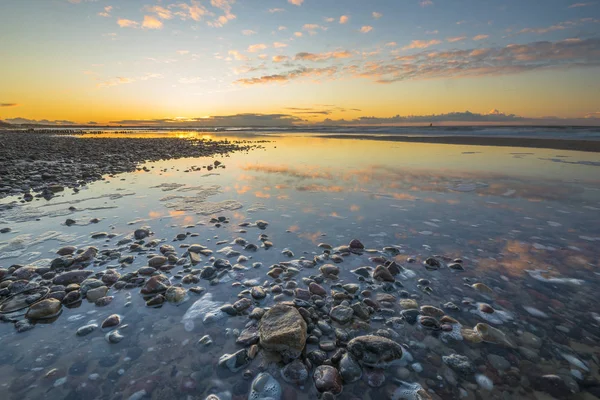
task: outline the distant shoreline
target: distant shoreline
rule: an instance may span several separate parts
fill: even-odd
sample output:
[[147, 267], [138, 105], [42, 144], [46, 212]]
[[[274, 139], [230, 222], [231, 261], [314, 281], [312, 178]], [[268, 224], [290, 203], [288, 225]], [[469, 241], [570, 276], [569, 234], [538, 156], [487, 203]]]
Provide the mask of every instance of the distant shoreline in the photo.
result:
[[540, 138], [496, 137], [468, 136], [410, 136], [388, 135], [383, 136], [375, 135], [341, 135], [319, 135], [320, 138], [339, 139], [373, 140], [384, 141], [423, 143], [463, 145], [490, 146], [537, 148], [591, 152], [600, 152], [600, 141], [595, 140], [562, 139]]

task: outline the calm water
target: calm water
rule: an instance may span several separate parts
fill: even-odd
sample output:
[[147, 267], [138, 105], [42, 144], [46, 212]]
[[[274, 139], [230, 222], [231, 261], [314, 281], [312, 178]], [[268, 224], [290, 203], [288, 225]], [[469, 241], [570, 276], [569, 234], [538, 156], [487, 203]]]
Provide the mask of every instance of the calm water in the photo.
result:
[[[101, 250], [118, 249], [123, 256], [131, 253], [116, 243], [141, 226], [150, 226], [154, 238], [175, 246], [180, 258], [186, 250], [179, 245], [201, 243], [216, 252], [241, 236], [260, 247], [255, 254], [233, 246], [251, 259], [239, 270], [214, 287], [204, 280], [197, 284], [206, 288], [204, 297], [190, 293], [182, 305], [165, 304], [160, 308], [147, 308], [138, 289], [108, 291], [115, 299], [105, 308], [84, 301], [78, 308], [64, 308], [58, 320], [19, 334], [11, 323], [0, 323], [0, 391], [5, 399], [126, 399], [143, 389], [151, 399], [205, 398], [209, 393], [220, 393], [221, 398], [246, 399], [251, 381], [215, 365], [221, 354], [237, 352], [234, 329], [243, 329], [248, 317], [230, 317], [215, 324], [204, 324], [200, 318], [185, 326], [181, 319], [195, 301], [209, 296], [215, 302], [234, 302], [242, 289], [232, 283], [252, 279], [273, 282], [266, 274], [270, 264], [323, 254], [317, 244], [345, 245], [355, 238], [384, 255], [383, 247], [394, 246], [399, 252], [395, 260], [415, 273], [400, 281], [421, 306], [454, 302], [462, 310], [447, 312], [467, 329], [485, 321], [486, 314], [477, 313], [477, 303], [486, 302], [510, 318], [487, 322], [504, 332], [516, 348], [512, 349], [488, 343], [446, 340], [410, 324], [394, 328], [415, 359], [413, 364], [386, 369], [382, 388], [370, 388], [364, 380], [345, 386], [341, 398], [388, 399], [398, 377], [428, 387], [433, 398], [540, 398], [532, 375], [556, 374], [574, 391], [587, 391], [585, 382], [598, 382], [600, 323], [597, 292], [600, 288], [598, 264], [600, 237], [600, 156], [596, 154], [551, 150], [322, 139], [302, 137], [273, 137], [266, 148], [219, 159], [226, 169], [194, 171], [190, 167], [211, 164], [215, 159], [182, 159], [146, 164], [148, 170], [106, 178], [75, 194], [68, 191], [50, 201], [35, 201], [0, 213], [0, 227], [11, 226], [12, 232], [0, 235], [0, 267], [16, 264], [48, 265], [62, 245], [95, 246]], [[108, 344], [100, 328], [83, 338], [75, 335], [77, 328], [115, 313], [122, 315], [124, 340], [117, 344]], [[451, 353], [465, 354], [494, 386], [459, 377], [439, 359]], [[259, 356], [247, 367], [255, 373], [264, 368], [280, 381], [288, 398], [317, 398], [311, 378], [304, 387], [292, 387], [279, 378], [278, 366]], [[350, 255], [339, 265], [341, 282], [362, 284], [350, 270], [365, 265], [377, 266], [368, 258], [378, 254]], [[465, 271], [427, 271], [420, 263], [431, 255], [463, 259]], [[116, 259], [91, 267], [96, 272], [115, 266], [121, 274], [144, 266], [148, 255], [158, 253], [156, 248], [135, 255], [135, 263], [122, 269]], [[249, 226], [242, 234], [238, 223], [268, 220], [266, 231]], [[214, 216], [227, 216], [231, 222], [218, 228], [208, 221]], [[319, 274], [317, 269], [303, 269], [295, 279], [304, 288], [301, 278]], [[479, 281], [494, 290], [487, 296], [470, 287]], [[430, 280], [431, 293], [425, 293], [416, 286], [419, 278]], [[207, 348], [196, 344], [203, 335], [210, 334], [215, 344]], [[274, 247], [261, 249], [258, 235], [266, 233]], [[496, 355], [511, 363], [506, 369], [493, 364]], [[91, 239], [92, 232], [115, 234], [114, 238]], [[371, 322], [372, 331], [385, 327], [385, 318]], [[179, 233], [191, 233], [184, 241], [172, 241]], [[260, 306], [273, 305], [273, 295], [269, 295]], [[68, 228], [64, 223], [68, 217], [78, 222]], [[184, 384], [192, 378], [197, 386], [191, 389]], [[206, 256], [196, 268], [211, 264]], [[281, 253], [287, 248], [295, 254], [291, 258]], [[93, 218], [101, 219], [95, 225], [86, 223]], [[251, 268], [254, 262], [263, 263], [261, 268]], [[406, 263], [408, 257], [416, 258], [416, 263]]]

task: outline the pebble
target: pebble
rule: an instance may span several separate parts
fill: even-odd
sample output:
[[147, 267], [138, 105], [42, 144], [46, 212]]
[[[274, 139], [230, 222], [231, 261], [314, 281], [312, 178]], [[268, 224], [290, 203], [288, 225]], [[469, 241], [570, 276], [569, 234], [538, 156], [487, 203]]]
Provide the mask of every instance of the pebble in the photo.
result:
[[308, 377], [309, 373], [305, 365], [299, 360], [295, 360], [282, 368], [281, 373], [282, 377], [286, 382], [297, 385], [300, 385], [304, 383]]
[[109, 332], [105, 335], [105, 339], [110, 343], [114, 344], [118, 343], [124, 339], [124, 336], [120, 334], [121, 333], [117, 330], [112, 330], [114, 331]]
[[250, 393], [247, 400], [280, 400], [282, 396], [282, 390], [280, 385], [275, 378], [268, 373], [264, 372], [260, 372], [253, 381], [250, 388]]
[[98, 326], [97, 324], [89, 324], [78, 328], [76, 332], [77, 336], [85, 336], [89, 334], [99, 327]]
[[342, 379], [337, 369], [331, 366], [325, 365], [321, 365], [316, 368], [313, 375], [314, 383], [317, 390], [321, 393], [326, 392], [330, 392], [334, 394], [338, 394], [341, 393], [343, 388], [342, 383]]
[[121, 320], [120, 316], [116, 314], [113, 314], [108, 317], [102, 322], [101, 327], [102, 329], [109, 328], [120, 325]]

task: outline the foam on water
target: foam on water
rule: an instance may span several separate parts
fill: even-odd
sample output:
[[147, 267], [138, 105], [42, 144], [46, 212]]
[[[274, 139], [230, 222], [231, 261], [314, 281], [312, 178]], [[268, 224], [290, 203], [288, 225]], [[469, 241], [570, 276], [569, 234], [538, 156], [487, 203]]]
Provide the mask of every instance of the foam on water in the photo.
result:
[[581, 285], [586, 282], [580, 279], [570, 278], [563, 278], [553, 277], [547, 278], [541, 275], [548, 271], [538, 269], [536, 270], [525, 270], [532, 278], [544, 283], [559, 284]]
[[192, 331], [195, 327], [196, 320], [206, 320], [207, 317], [213, 317], [213, 320], [220, 319], [221, 315], [226, 316], [219, 308], [225, 303], [214, 301], [212, 299], [212, 293], [206, 293], [202, 298], [193, 303], [183, 316], [181, 321], [184, 325], [186, 331]]
[[0, 259], [5, 259], [19, 257], [25, 254], [28, 248], [51, 240], [55, 240], [63, 242], [73, 241], [75, 236], [65, 234], [55, 231], [47, 231], [34, 238], [32, 234], [23, 234], [15, 237], [5, 242], [0, 242]]

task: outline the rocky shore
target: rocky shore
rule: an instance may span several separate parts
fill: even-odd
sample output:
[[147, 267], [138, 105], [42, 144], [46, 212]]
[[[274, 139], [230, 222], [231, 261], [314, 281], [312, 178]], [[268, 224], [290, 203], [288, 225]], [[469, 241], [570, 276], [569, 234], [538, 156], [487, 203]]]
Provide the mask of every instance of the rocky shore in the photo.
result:
[[[206, 400], [285, 400], [298, 398], [294, 388], [309, 388], [309, 394], [328, 400], [365, 398], [360, 394], [369, 391], [371, 398], [419, 400], [467, 398], [544, 398], [569, 399], [581, 393], [600, 394], [600, 382], [591, 372], [598, 367], [597, 355], [579, 354], [563, 344], [567, 326], [543, 338], [541, 325], [550, 330], [556, 323], [544, 312], [529, 305], [524, 314], [535, 317], [537, 328], [505, 301], [506, 290], [477, 280], [462, 259], [433, 255], [422, 259], [402, 256], [396, 246], [368, 249], [356, 238], [346, 245], [319, 244], [315, 256], [295, 259], [292, 250], [283, 250], [280, 262], [267, 267], [256, 260], [273, 245], [267, 233], [260, 233], [256, 242], [242, 237], [219, 241], [216, 248], [194, 243], [194, 233], [180, 233], [171, 241], [156, 236], [149, 227], [142, 227], [119, 239], [109, 233], [94, 233], [92, 237], [104, 243], [101, 250], [97, 247], [62, 246], [54, 259], [0, 268], [0, 313], [4, 322], [13, 323], [18, 333], [34, 329], [36, 324], [57, 321], [65, 309], [78, 308], [84, 301], [107, 313], [96, 322], [81, 324], [72, 336], [104, 338], [105, 346], [127, 345], [131, 333], [121, 316], [110, 310], [114, 299], [125, 291], [129, 306], [132, 296], [142, 296], [147, 309], [155, 309], [157, 321], [165, 304], [177, 305], [193, 300], [182, 319], [187, 332], [203, 332], [195, 339], [198, 353], [205, 355], [208, 371], [185, 371], [183, 364], [174, 378], [180, 386], [149, 384], [147, 379], [134, 380], [110, 399], [164, 399], [187, 395]], [[435, 296], [441, 282], [463, 275], [464, 288], [455, 290], [459, 294], [441, 300]], [[215, 372], [217, 376], [238, 376], [234, 386], [207, 384], [204, 380]], [[269, 229], [267, 221], [240, 222], [239, 233]], [[231, 289], [230, 304], [213, 300], [213, 292]], [[233, 339], [237, 349], [229, 354], [219, 348]], [[244, 273], [256, 270], [266, 278], [245, 279]], [[229, 224], [229, 219], [223, 216], [211, 219], [214, 224]], [[587, 335], [598, 337], [599, 331], [589, 325]], [[56, 379], [53, 386], [62, 385], [68, 377]], [[20, 386], [12, 385], [10, 391], [18, 394]], [[232, 322], [244, 328], [228, 328]], [[350, 269], [347, 264], [364, 265]], [[594, 339], [581, 339], [591, 345]]]
[[[100, 179], [104, 176], [134, 171], [144, 162], [189, 157], [225, 156], [234, 151], [247, 151], [259, 145], [248, 141], [217, 141], [196, 139], [186, 140], [175, 138], [107, 138], [99, 136], [92, 138], [82, 138], [75, 135], [13, 131], [0, 131], [0, 198], [12, 195], [22, 195], [25, 201], [31, 201], [35, 197], [51, 198], [55, 194], [69, 188], [76, 190], [83, 185]], [[202, 169], [211, 169], [218, 166], [211, 164], [198, 167]]]

